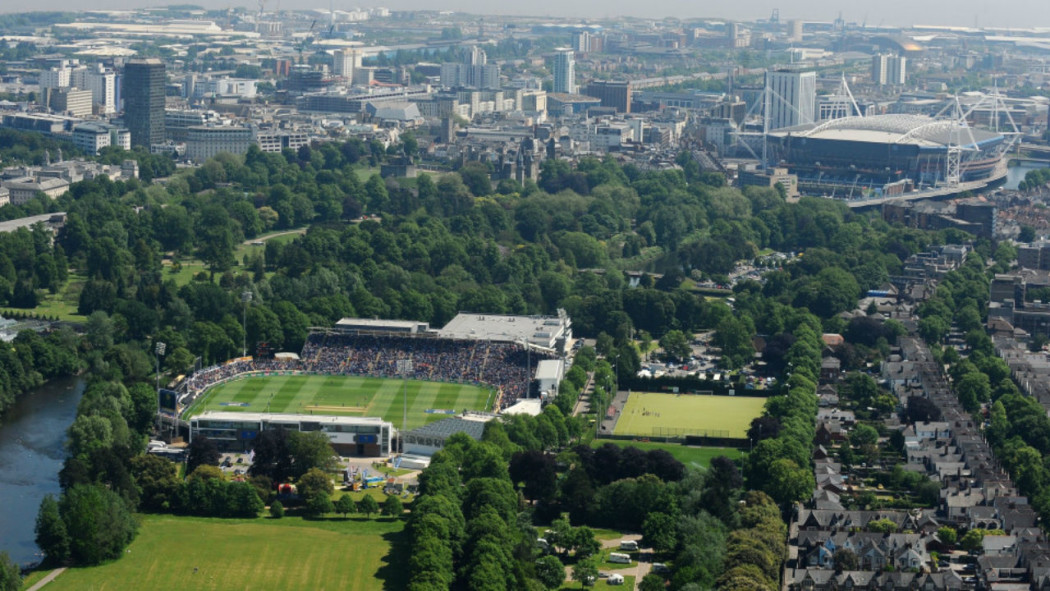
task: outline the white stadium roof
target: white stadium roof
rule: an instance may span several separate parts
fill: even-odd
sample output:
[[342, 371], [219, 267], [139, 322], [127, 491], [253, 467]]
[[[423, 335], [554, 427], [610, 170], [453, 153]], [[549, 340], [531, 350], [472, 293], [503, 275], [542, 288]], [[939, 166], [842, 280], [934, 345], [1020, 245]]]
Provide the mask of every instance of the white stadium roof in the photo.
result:
[[[945, 119], [937, 119], [922, 115], [900, 114], [860, 117], [847, 117], [771, 131], [770, 135], [776, 137], [793, 137], [873, 143], [908, 145], [932, 148], [946, 147], [951, 141], [953, 122]], [[1004, 138], [1001, 134], [981, 129], [970, 128], [969, 130], [959, 129], [957, 143], [964, 145], [969, 143], [971, 135], [978, 144]]]

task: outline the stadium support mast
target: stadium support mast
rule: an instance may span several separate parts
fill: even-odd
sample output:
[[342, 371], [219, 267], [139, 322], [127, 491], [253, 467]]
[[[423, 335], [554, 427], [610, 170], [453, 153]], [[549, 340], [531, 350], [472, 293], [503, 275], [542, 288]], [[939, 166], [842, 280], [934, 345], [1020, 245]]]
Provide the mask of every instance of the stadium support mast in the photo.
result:
[[763, 97], [763, 125], [762, 148], [762, 171], [766, 172], [768, 164], [768, 147], [769, 121], [771, 106], [771, 99], [772, 91], [766, 82]]

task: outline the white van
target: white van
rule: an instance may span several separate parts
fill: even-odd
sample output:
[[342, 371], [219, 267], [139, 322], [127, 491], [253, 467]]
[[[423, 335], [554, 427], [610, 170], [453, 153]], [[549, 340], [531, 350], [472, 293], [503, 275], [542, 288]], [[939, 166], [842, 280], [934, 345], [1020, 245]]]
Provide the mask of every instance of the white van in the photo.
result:
[[608, 561], [612, 563], [630, 564], [631, 560], [630, 556], [626, 554], [613, 552], [609, 554]]
[[633, 551], [638, 551], [638, 545], [637, 541], [631, 540], [621, 540], [619, 547], [620, 550]]

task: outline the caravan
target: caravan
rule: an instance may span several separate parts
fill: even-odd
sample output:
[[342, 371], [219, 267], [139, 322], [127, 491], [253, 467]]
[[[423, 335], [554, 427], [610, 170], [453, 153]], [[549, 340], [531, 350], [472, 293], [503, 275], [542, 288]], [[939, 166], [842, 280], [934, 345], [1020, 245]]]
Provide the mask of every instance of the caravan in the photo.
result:
[[637, 541], [633, 540], [621, 540], [619, 547], [620, 550], [629, 551], [638, 551], [638, 545]]
[[614, 552], [609, 554], [608, 562], [612, 563], [629, 564], [631, 563], [631, 557], [627, 554]]

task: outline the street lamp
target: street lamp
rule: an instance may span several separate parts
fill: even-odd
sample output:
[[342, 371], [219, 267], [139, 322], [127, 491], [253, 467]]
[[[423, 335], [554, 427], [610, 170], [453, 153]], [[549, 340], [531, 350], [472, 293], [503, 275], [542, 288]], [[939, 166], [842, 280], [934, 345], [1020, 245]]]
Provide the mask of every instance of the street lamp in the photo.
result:
[[246, 290], [241, 293], [241, 299], [243, 303], [243, 315], [242, 326], [243, 330], [242, 339], [242, 357], [246, 356], [246, 332], [247, 334], [246, 315], [247, 306], [252, 300], [254, 294], [250, 291]]

